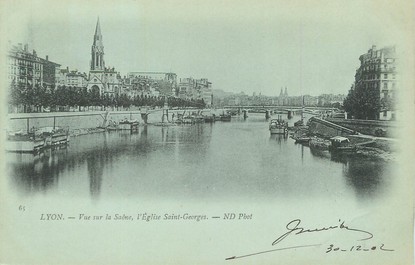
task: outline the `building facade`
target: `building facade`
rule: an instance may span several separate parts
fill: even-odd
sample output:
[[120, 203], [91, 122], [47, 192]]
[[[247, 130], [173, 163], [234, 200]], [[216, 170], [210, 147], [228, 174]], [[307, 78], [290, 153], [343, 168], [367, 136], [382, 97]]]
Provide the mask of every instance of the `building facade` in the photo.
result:
[[178, 86], [175, 92], [175, 96], [180, 98], [189, 100], [193, 99], [198, 100], [204, 99], [203, 100], [207, 107], [212, 106], [212, 83], [206, 78], [195, 79], [191, 77], [187, 78], [180, 78]]
[[129, 90], [138, 95], [159, 96], [171, 96], [173, 95], [177, 85], [177, 76], [175, 73], [167, 72], [129, 72], [127, 76], [123, 80], [123, 86], [129, 86]]
[[48, 88], [56, 85], [59, 74], [59, 69], [60, 65], [48, 60], [48, 55], [45, 59], [38, 57], [36, 52], [34, 49], [31, 53], [28, 48], [28, 43], [23, 46], [20, 42], [18, 45], [9, 45], [8, 58], [8, 79], [9, 83], [13, 83], [23, 89], [28, 89], [37, 86]]
[[67, 68], [65, 69], [60, 69], [57, 84], [57, 86], [76, 87], [80, 88], [87, 87], [88, 83], [88, 77], [86, 73], [82, 73], [76, 70], [70, 70]]
[[210, 107], [212, 104], [212, 83], [207, 80], [209, 79], [205, 78], [201, 78], [201, 79], [196, 80], [196, 90], [197, 94], [196, 99], [203, 99], [203, 100], [206, 105], [206, 107]]
[[59, 64], [49, 61], [48, 55], [46, 55], [46, 59], [44, 59], [40, 58], [41, 61], [43, 65], [43, 72], [42, 76], [43, 80], [43, 86], [47, 88], [55, 87], [58, 81], [60, 70], [60, 64]]
[[360, 67], [356, 70], [354, 88], [356, 90], [372, 90], [377, 94], [379, 94], [381, 105], [381, 112], [378, 117], [380, 119], [385, 119], [394, 118], [394, 107], [389, 103], [396, 98], [396, 93], [398, 85], [398, 81], [396, 67], [397, 63], [396, 50], [395, 46], [384, 47], [384, 48], [378, 50], [374, 44], [367, 52], [359, 57]]
[[10, 83], [14, 82], [15, 84], [23, 89], [32, 88], [36, 85], [43, 86], [43, 64], [41, 59], [37, 55], [35, 51], [31, 52], [28, 51], [28, 44], [23, 46], [20, 42], [17, 46], [11, 46], [9, 50], [8, 59], [8, 79]]

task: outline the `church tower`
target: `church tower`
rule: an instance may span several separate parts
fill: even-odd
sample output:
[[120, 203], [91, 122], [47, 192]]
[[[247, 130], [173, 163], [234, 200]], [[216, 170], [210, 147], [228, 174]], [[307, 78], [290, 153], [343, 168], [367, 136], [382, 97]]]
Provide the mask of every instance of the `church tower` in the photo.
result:
[[100, 27], [99, 16], [98, 18], [95, 31], [93, 43], [91, 50], [91, 66], [90, 70], [93, 71], [104, 71], [105, 67], [104, 56], [104, 49], [101, 32]]
[[121, 82], [119, 79], [119, 74], [114, 67], [105, 67], [104, 54], [104, 49], [100, 26], [100, 21], [98, 16], [93, 42], [91, 49], [91, 58], [89, 75], [87, 87], [88, 91], [97, 91], [100, 95], [104, 94], [112, 96], [119, 90]]

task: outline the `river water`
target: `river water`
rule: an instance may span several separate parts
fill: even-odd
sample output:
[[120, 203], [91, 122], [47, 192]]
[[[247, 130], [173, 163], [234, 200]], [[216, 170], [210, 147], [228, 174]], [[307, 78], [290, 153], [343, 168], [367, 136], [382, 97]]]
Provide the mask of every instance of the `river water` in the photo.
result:
[[[153, 254], [154, 264], [165, 264], [172, 256], [165, 254], [174, 251], [174, 257], [183, 264], [221, 264], [226, 256], [269, 248], [277, 233], [266, 233], [265, 228], [282, 229], [289, 220], [300, 217], [319, 224], [345, 219], [369, 229], [373, 226], [375, 231], [384, 231], [386, 224], [372, 223], [385, 215], [385, 203], [395, 198], [400, 186], [392, 163], [360, 157], [333, 157], [326, 151], [315, 151], [305, 146], [294, 144], [294, 140], [278, 135], [270, 135], [267, 122], [263, 114], [250, 114], [247, 120], [237, 116], [230, 122], [163, 127], [155, 126], [141, 126], [137, 132], [109, 132], [73, 137], [66, 148], [48, 151], [36, 156], [24, 154], [7, 154], [7, 188], [14, 206], [23, 205], [30, 209], [26, 219], [36, 220], [32, 230], [22, 219], [13, 227], [24, 237], [24, 248], [34, 244], [39, 245], [39, 251], [30, 255], [31, 260], [40, 261], [54, 249], [54, 261], [65, 263], [91, 262], [132, 264], [131, 260], [149, 263], [149, 255], [136, 255], [135, 246], [140, 245], [144, 252]], [[134, 216], [142, 211], [159, 215], [189, 212], [208, 216], [205, 224], [188, 224], [178, 222], [174, 224], [122, 225], [115, 224], [101, 225], [71, 223], [71, 225], [52, 224], [44, 225], [40, 219], [42, 213], [63, 213], [65, 217], [74, 216], [79, 223], [79, 213], [126, 213]], [[252, 220], [232, 225], [214, 223], [212, 216], [223, 216], [225, 211], [253, 215]], [[250, 264], [261, 261], [265, 263], [279, 255], [270, 255], [244, 261]], [[305, 252], [310, 257], [319, 259], [323, 249]], [[391, 238], [388, 233], [378, 233], [376, 244], [382, 243], [380, 239]], [[202, 242], [198, 235], [209, 234], [209, 240]], [[14, 256], [15, 262], [25, 262], [24, 257]], [[254, 247], [249, 243], [251, 239], [262, 243]], [[80, 243], [73, 245], [63, 244], [65, 240]], [[397, 237], [402, 236], [396, 228], [393, 233]], [[48, 241], [38, 241], [39, 237], [47, 237]], [[107, 256], [98, 256], [103, 251], [109, 252]], [[300, 255], [293, 262], [305, 259]], [[93, 254], [87, 255], [83, 249], [87, 249]], [[22, 215], [10, 210], [15, 217]], [[245, 231], [247, 236], [241, 236], [240, 230]], [[155, 250], [165, 251], [159, 255]], [[291, 124], [299, 118], [293, 117]], [[155, 230], [159, 233], [149, 233]]]
[[234, 118], [232, 122], [164, 127], [153, 126], [141, 127], [138, 132], [112, 132], [73, 137], [68, 148], [50, 151], [37, 156], [25, 154], [9, 154], [8, 168], [13, 190], [24, 196], [32, 196], [37, 193], [50, 194], [62, 193], [71, 196], [89, 197], [93, 200], [121, 196], [172, 199], [170, 198], [221, 200], [225, 198], [229, 200], [250, 197], [265, 198], [325, 196], [335, 190], [350, 199], [373, 199], [384, 194], [388, 189], [387, 176], [390, 168], [385, 162], [351, 157], [332, 157], [328, 151], [309, 150], [310, 148], [295, 144], [292, 139], [279, 135], [270, 135], [267, 129], [268, 124], [262, 114], [251, 114], [248, 119]]

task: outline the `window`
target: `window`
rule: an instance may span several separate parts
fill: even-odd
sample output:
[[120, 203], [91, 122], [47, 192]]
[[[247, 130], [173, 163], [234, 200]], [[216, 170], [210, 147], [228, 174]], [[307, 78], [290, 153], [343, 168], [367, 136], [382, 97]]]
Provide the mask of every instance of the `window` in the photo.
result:
[[384, 74], [384, 79], [387, 79], [388, 78], [388, 74]]
[[388, 85], [386, 81], [384, 84], [384, 89], [387, 89], [388, 87]]

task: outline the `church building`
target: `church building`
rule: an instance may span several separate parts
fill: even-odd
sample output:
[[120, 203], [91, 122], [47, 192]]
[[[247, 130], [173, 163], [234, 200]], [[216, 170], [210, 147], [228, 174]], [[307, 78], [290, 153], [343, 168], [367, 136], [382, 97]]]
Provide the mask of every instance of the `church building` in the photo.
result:
[[120, 79], [121, 79], [120, 74], [113, 69], [115, 68], [105, 67], [104, 52], [104, 48], [102, 36], [100, 26], [100, 22], [98, 17], [93, 42], [91, 49], [91, 59], [89, 75], [87, 89], [92, 90], [99, 91], [100, 95], [105, 94], [112, 96], [116, 93], [118, 93], [121, 86]]

